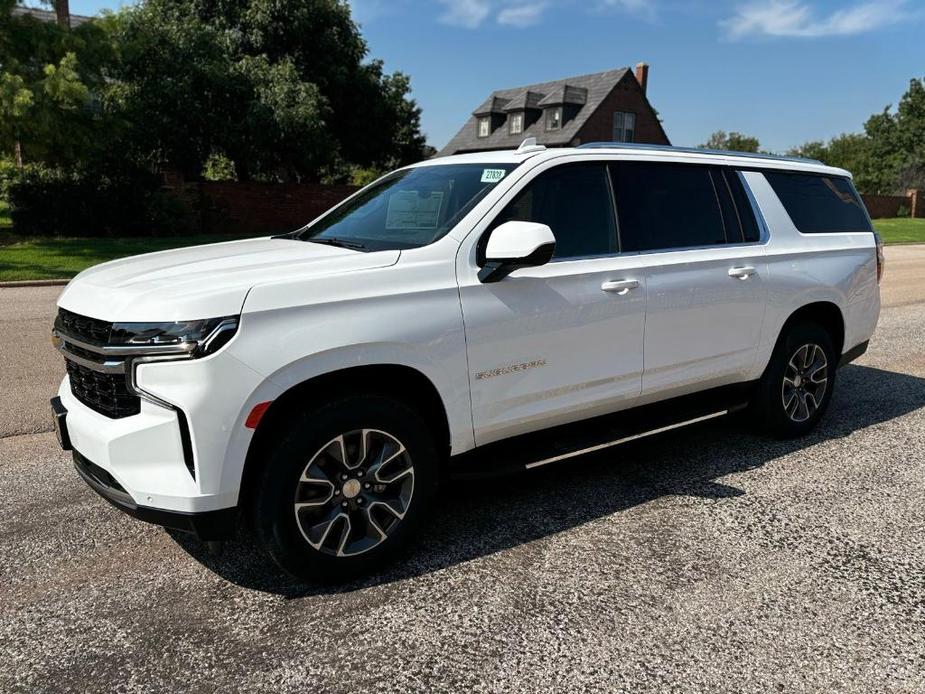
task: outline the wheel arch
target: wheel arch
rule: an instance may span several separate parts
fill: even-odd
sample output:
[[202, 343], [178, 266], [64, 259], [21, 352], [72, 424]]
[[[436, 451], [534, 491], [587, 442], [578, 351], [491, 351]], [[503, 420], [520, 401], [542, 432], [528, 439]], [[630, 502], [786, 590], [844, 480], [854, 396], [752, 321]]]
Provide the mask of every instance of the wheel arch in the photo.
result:
[[784, 323], [779, 332], [775, 349], [781, 342], [789, 329], [797, 323], [805, 321], [818, 324], [828, 332], [832, 340], [836, 360], [840, 359], [844, 348], [845, 332], [845, 319], [841, 308], [832, 301], [816, 301], [804, 305], [792, 312]]
[[293, 385], [273, 400], [261, 418], [248, 447], [241, 478], [238, 503], [242, 506], [248, 502], [257, 473], [262, 469], [263, 459], [262, 453], [286, 422], [286, 414], [292, 412], [294, 408], [307, 408], [321, 403], [330, 392], [347, 393], [375, 393], [397, 399], [419, 412], [435, 436], [437, 449], [446, 458], [450, 456], [451, 442], [450, 424], [446, 406], [435, 384], [420, 370], [401, 364], [375, 364], [349, 367], [317, 375]]

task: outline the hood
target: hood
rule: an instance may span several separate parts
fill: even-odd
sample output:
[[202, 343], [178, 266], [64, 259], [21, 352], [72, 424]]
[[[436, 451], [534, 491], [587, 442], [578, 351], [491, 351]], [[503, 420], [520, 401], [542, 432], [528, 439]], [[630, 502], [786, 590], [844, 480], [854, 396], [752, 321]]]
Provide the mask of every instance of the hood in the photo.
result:
[[188, 320], [239, 314], [249, 289], [258, 284], [335, 274], [392, 265], [398, 261], [400, 251], [361, 252], [349, 249], [288, 239], [261, 238], [213, 244], [146, 254], [108, 262], [87, 269], [70, 282], [58, 300], [58, 305], [76, 313], [108, 321], [165, 321]]

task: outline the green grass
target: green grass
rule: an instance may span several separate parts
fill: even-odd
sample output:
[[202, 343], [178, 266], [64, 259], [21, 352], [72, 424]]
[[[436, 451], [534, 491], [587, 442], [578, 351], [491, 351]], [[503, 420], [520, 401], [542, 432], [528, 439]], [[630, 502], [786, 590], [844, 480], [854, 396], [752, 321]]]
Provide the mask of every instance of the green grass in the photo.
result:
[[42, 238], [17, 236], [0, 228], [0, 281], [71, 278], [82, 270], [96, 264], [117, 258], [155, 251], [234, 239], [241, 236], [225, 236], [217, 235], [147, 238], [102, 238], [96, 239], [74, 238]]
[[891, 218], [889, 219], [874, 219], [874, 225], [885, 244], [906, 243], [925, 243], [925, 218]]

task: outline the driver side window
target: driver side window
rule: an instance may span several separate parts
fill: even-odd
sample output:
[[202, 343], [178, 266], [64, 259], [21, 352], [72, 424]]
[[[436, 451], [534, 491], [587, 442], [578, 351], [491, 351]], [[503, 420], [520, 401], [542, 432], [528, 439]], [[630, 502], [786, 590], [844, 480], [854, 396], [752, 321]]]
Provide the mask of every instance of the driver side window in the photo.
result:
[[[494, 221], [489, 231], [507, 221], [529, 221], [549, 225], [556, 239], [554, 260], [608, 255], [617, 253], [617, 238], [613, 204], [607, 170], [603, 163], [582, 163], [560, 165], [537, 176], [502, 211]], [[482, 237], [487, 242], [488, 233]]]

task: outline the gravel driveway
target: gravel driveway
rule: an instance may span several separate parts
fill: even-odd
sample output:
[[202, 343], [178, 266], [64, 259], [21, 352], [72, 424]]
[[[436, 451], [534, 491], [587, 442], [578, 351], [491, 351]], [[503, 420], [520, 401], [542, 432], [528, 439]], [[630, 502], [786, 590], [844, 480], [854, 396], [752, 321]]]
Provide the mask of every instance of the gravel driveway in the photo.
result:
[[734, 420], [716, 421], [510, 478], [448, 488], [437, 519], [406, 560], [381, 576], [335, 589], [300, 586], [258, 560], [245, 537], [215, 559], [197, 541], [133, 521], [107, 505], [80, 481], [48, 430], [47, 403], [63, 370], [47, 339], [56, 289], [0, 289], [0, 465], [0, 645], [0, 691], [553, 691], [925, 691], [925, 247], [889, 247], [882, 320], [868, 355], [841, 371], [833, 405], [816, 434], [786, 443], [756, 437]]

